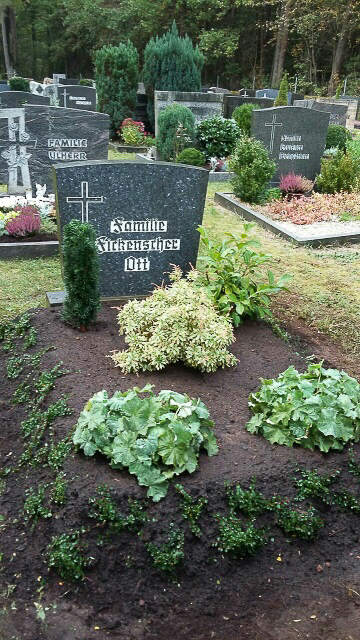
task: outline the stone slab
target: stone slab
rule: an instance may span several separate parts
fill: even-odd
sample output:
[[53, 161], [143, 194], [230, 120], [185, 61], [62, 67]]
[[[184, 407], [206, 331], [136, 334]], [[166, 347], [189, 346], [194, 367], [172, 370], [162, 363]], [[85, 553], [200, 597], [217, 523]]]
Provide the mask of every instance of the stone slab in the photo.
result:
[[46, 96], [42, 95], [38, 95], [30, 92], [16, 91], [7, 91], [0, 94], [0, 108], [20, 108], [27, 104], [30, 105], [46, 105], [50, 106], [50, 98]]
[[5, 83], [0, 83], [0, 92], [9, 91], [11, 90], [9, 85]]
[[196, 124], [206, 119], [216, 116], [223, 116], [223, 109], [224, 93], [181, 92], [175, 91], [155, 91], [154, 101], [155, 113], [155, 137], [158, 133], [158, 114], [164, 109], [175, 102], [190, 109], [194, 115]]
[[261, 141], [268, 150], [270, 158], [276, 162], [277, 169], [270, 185], [279, 184], [280, 176], [294, 172], [313, 180], [320, 171], [321, 159], [324, 151], [326, 136], [330, 118], [329, 113], [298, 107], [286, 106], [253, 111], [252, 118], [251, 135]]
[[246, 89], [244, 88], [239, 90], [238, 95], [245, 97], [256, 97], [256, 90], [252, 89]]
[[225, 95], [224, 98], [224, 118], [231, 118], [233, 112], [235, 108], [244, 104], [258, 104], [260, 109], [265, 108], [272, 107], [274, 103], [274, 99], [266, 98], [246, 97], [237, 95]]
[[58, 308], [64, 304], [65, 299], [66, 295], [65, 291], [59, 291], [55, 292], [46, 292], [45, 300], [46, 302], [46, 307], [51, 309], [55, 309]]
[[107, 299], [148, 295], [155, 286], [167, 281], [167, 276], [172, 264], [178, 264], [184, 272], [196, 263], [199, 241], [198, 227], [202, 221], [208, 178], [208, 171], [178, 164], [141, 162], [122, 160], [94, 162], [55, 165], [53, 169], [57, 208], [59, 237], [62, 237], [64, 225], [74, 218], [91, 223], [96, 231], [98, 253], [100, 257], [100, 289], [102, 298]]
[[57, 93], [58, 107], [60, 107], [92, 111], [96, 112], [96, 90], [92, 87], [76, 85], [77, 86], [69, 85], [56, 85]]
[[347, 115], [348, 111], [348, 106], [345, 104], [340, 104], [333, 102], [319, 102], [315, 100], [309, 99], [311, 100], [296, 100], [293, 105], [296, 106], [315, 110], [325, 112], [330, 114], [330, 120], [329, 124], [334, 125], [346, 126]]
[[0, 243], [0, 260], [31, 259], [42, 257], [50, 257], [58, 255], [59, 251], [59, 241], [47, 241], [45, 242], [29, 242], [7, 243]]

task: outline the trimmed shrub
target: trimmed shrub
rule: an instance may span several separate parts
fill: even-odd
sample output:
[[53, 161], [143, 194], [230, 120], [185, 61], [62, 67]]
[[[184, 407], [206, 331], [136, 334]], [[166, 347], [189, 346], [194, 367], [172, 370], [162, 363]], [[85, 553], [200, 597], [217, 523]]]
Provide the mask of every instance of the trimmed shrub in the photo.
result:
[[[175, 103], [170, 105], [160, 112], [158, 119], [158, 135], [156, 139], [156, 146], [163, 160], [168, 161], [174, 160], [178, 152], [183, 150], [179, 147], [184, 145], [188, 142], [193, 141], [195, 136], [195, 118], [191, 110], [184, 106]], [[176, 139], [177, 134], [183, 141]]]
[[275, 101], [274, 105], [275, 107], [280, 106], [287, 106], [288, 104], [288, 82], [287, 75], [285, 74], [281, 81], [278, 95]]
[[200, 167], [205, 164], [206, 159], [204, 153], [194, 148], [186, 148], [176, 156], [176, 162], [179, 163]]
[[227, 158], [234, 150], [237, 140], [241, 134], [239, 129], [235, 121], [231, 119], [226, 119], [220, 116], [215, 116], [199, 123], [196, 129], [196, 136], [200, 147], [204, 152], [207, 159], [212, 157], [221, 158]]
[[344, 152], [339, 148], [336, 153], [323, 158], [321, 162], [321, 172], [316, 178], [316, 183], [319, 190], [324, 193], [333, 194], [342, 191], [350, 191], [355, 186], [357, 181], [356, 170], [356, 165], [353, 161], [351, 155], [342, 153]]
[[351, 135], [349, 131], [345, 127], [337, 125], [329, 125], [327, 133], [325, 147], [326, 149], [335, 148], [339, 148], [345, 152], [346, 150], [347, 141], [351, 139]]
[[93, 86], [93, 81], [91, 79], [81, 78], [79, 81], [79, 85], [82, 86], [94, 87]]
[[276, 164], [269, 157], [268, 152], [263, 143], [255, 139], [247, 137], [243, 137], [238, 140], [235, 150], [229, 161], [229, 166], [235, 175], [232, 179], [233, 190], [235, 195], [245, 201], [251, 203], [260, 203], [265, 199], [266, 186], [276, 170]]
[[19, 77], [14, 77], [9, 79], [8, 83], [10, 87], [11, 90], [15, 91], [19, 91], [30, 92], [30, 87], [29, 83], [25, 78]]
[[66, 295], [63, 312], [63, 320], [85, 332], [91, 323], [95, 322], [97, 313], [100, 307], [100, 295], [98, 285], [99, 264], [95, 241], [96, 236], [93, 227], [87, 223], [82, 223], [77, 220], [72, 220], [64, 227], [62, 248], [63, 262], [63, 273]]
[[198, 48], [193, 46], [192, 42], [188, 36], [180, 37], [174, 20], [171, 30], [161, 37], [151, 38], [145, 49], [143, 73], [143, 79], [148, 99], [147, 111], [150, 121], [154, 128], [154, 90], [173, 91], [199, 91], [201, 87], [201, 73], [205, 58]]
[[95, 77], [98, 99], [98, 111], [109, 114], [111, 134], [114, 136], [124, 119], [133, 116], [136, 105], [138, 81], [138, 52], [129, 40], [127, 44], [121, 43], [118, 46], [106, 45], [96, 52], [95, 57]]
[[232, 117], [235, 121], [239, 128], [242, 133], [247, 136], [250, 136], [251, 132], [252, 114], [253, 110], [261, 108], [260, 106], [254, 103], [248, 103], [240, 106], [236, 108], [233, 112]]

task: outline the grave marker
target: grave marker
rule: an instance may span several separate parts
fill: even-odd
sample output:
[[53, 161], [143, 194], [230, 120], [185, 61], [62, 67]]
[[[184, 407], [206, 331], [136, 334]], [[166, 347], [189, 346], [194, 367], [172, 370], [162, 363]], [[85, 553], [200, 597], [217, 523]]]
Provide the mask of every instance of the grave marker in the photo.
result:
[[25, 104], [38, 105], [50, 105], [50, 98], [43, 95], [40, 95], [29, 92], [19, 91], [6, 91], [1, 94], [1, 108], [22, 108]]
[[59, 232], [61, 237], [64, 225], [74, 218], [92, 224], [96, 231], [98, 252], [100, 257], [100, 289], [102, 298], [112, 298], [146, 296], [157, 286], [166, 280], [172, 264], [179, 265], [184, 272], [196, 263], [199, 241], [199, 234], [196, 230], [202, 221], [209, 172], [203, 169], [176, 164], [158, 162], [153, 164], [120, 160], [112, 161], [54, 165], [53, 169], [57, 206]]
[[224, 114], [225, 118], [231, 118], [232, 114], [236, 107], [251, 103], [252, 104], [257, 104], [261, 108], [272, 107], [274, 104], [274, 100], [267, 98], [248, 97], [240, 95], [224, 95]]
[[307, 100], [296, 100], [293, 105], [296, 106], [315, 110], [325, 112], [330, 114], [330, 125], [337, 125], [346, 126], [348, 107], [346, 104], [338, 104], [334, 102], [321, 102], [311, 99]]
[[287, 106], [253, 111], [252, 120], [251, 135], [263, 142], [269, 153], [269, 157], [277, 164], [277, 170], [270, 184], [278, 184], [281, 175], [291, 173], [300, 174], [312, 180], [320, 170], [320, 163], [324, 150], [327, 131], [330, 117], [329, 113], [296, 107]]
[[83, 86], [59, 85], [57, 87], [57, 98], [59, 102], [58, 106], [66, 108], [81, 109], [81, 110], [96, 111], [96, 90], [92, 87]]
[[238, 93], [238, 95], [245, 97], [256, 97], [256, 91], [252, 89], [240, 89]]

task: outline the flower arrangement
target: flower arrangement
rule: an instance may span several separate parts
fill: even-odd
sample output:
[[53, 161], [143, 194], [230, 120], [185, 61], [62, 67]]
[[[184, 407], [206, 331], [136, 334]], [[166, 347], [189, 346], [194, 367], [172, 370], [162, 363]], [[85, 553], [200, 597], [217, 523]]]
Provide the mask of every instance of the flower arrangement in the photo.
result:
[[139, 121], [135, 121], [130, 118], [126, 118], [121, 125], [120, 132], [122, 137], [125, 144], [131, 146], [138, 146], [142, 144], [145, 136], [145, 128], [143, 123]]
[[330, 220], [334, 215], [342, 219], [360, 219], [360, 191], [354, 191], [352, 192], [340, 192], [333, 195], [327, 194], [314, 193], [311, 197], [302, 197], [288, 201], [273, 201], [267, 205], [267, 211], [273, 218], [290, 221], [296, 224], [309, 224], [322, 221]]

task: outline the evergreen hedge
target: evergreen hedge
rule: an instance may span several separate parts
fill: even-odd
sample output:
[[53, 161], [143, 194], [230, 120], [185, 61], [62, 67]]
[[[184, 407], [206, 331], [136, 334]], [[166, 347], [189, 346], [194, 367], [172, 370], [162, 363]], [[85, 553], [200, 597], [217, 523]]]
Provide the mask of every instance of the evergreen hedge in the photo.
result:
[[178, 151], [183, 149], [176, 149], [176, 140], [175, 135], [180, 126], [183, 125], [183, 136], [187, 138], [189, 143], [193, 143], [195, 136], [195, 118], [191, 110], [184, 106], [175, 103], [170, 105], [160, 112], [158, 118], [158, 134], [156, 140], [156, 146], [163, 160], [168, 161], [174, 161]]
[[275, 101], [275, 105], [273, 106], [287, 106], [288, 104], [288, 89], [289, 91], [287, 75], [285, 74], [282, 79], [281, 81], [278, 95]]

